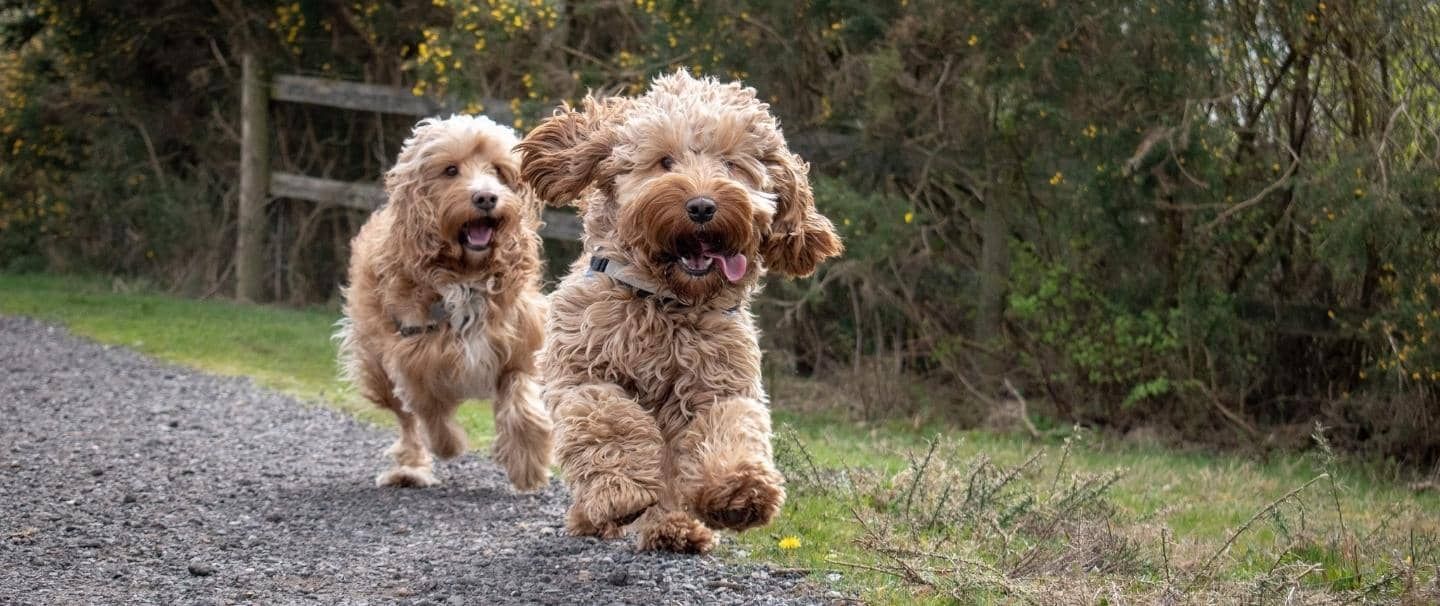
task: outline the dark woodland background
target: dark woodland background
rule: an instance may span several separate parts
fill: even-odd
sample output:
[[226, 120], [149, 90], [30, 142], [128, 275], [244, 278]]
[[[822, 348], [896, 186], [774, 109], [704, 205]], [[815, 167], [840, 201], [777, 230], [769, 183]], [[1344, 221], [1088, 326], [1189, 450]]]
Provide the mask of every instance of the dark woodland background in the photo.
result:
[[[861, 417], [920, 417], [976, 426], [1022, 394], [1040, 429], [1077, 423], [1122, 433], [1142, 428], [1173, 440], [1260, 449], [1304, 447], [1316, 421], [1350, 451], [1429, 468], [1440, 456], [1440, 6], [1423, 0], [1304, 2], [1262, 0], [1028, 1], [979, 0], [716, 2], [684, 1], [436, 0], [399, 7], [369, 0], [0, 2], [0, 270], [111, 274], [188, 296], [230, 296], [234, 290], [241, 52], [254, 53], [267, 71], [396, 85], [482, 112], [481, 99], [506, 99], [522, 133], [561, 101], [596, 91], [635, 93], [655, 74], [684, 66], [697, 73], [744, 81], [770, 100], [793, 144], [813, 163], [818, 204], [846, 236], [848, 254], [807, 281], [772, 280], [759, 307], [773, 372], [819, 377], [855, 395], [849, 413]], [[343, 180], [378, 180], [415, 119], [278, 103], [271, 105], [273, 169]], [[334, 305], [350, 237], [365, 220], [364, 212], [280, 198], [269, 207], [265, 288], [268, 300], [287, 305]], [[553, 273], [574, 257], [575, 244], [547, 241]]]

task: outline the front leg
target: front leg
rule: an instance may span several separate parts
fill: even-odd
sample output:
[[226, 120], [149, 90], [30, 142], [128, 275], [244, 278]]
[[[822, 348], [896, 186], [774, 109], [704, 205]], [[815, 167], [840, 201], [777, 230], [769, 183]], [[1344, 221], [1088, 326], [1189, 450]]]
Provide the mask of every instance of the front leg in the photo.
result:
[[784, 501], [783, 477], [774, 467], [771, 443], [771, 424], [769, 409], [755, 398], [737, 397], [719, 401], [700, 412], [678, 435], [674, 451], [675, 485], [688, 508], [709, 527], [743, 530], [768, 524], [779, 511]]
[[549, 414], [540, 406], [538, 390], [530, 369], [506, 368], [499, 377], [494, 404], [494, 417], [496, 436], [492, 451], [495, 461], [505, 468], [512, 485], [519, 491], [533, 491], [542, 488], [548, 479], [552, 445], [551, 440], [552, 423]]
[[567, 528], [572, 534], [615, 538], [621, 535], [621, 529], [636, 519], [658, 500], [662, 487], [660, 472], [661, 435], [654, 419], [616, 384], [599, 383], [565, 388], [547, 388], [546, 398], [555, 424], [555, 451], [565, 481], [571, 490], [573, 502], [566, 519]]

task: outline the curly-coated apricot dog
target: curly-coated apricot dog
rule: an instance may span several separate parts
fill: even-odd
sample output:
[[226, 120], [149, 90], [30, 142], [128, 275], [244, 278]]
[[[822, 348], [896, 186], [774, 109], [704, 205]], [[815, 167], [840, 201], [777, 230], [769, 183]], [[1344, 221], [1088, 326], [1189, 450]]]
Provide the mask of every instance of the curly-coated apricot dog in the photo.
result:
[[640, 548], [702, 553], [713, 547], [712, 528], [741, 530], [769, 523], [784, 501], [783, 479], [772, 461], [770, 413], [761, 380], [761, 354], [749, 303], [767, 269], [789, 276], [806, 276], [843, 249], [830, 221], [816, 212], [807, 176], [808, 165], [788, 149], [776, 118], [751, 88], [681, 72], [655, 79], [648, 93], [634, 98], [586, 98], [579, 110], [563, 106], [521, 142], [522, 178], [551, 204], [575, 203], [583, 214], [585, 252], [551, 298], [545, 349], [541, 357], [545, 401], [555, 423], [556, 454], [573, 497], [566, 524], [571, 534], [617, 537], [634, 522]]
[[395, 466], [376, 477], [377, 485], [426, 486], [436, 484], [430, 453], [449, 459], [465, 451], [465, 435], [453, 416], [464, 398], [493, 397], [496, 437], [492, 454], [517, 490], [537, 490], [546, 482], [551, 454], [551, 420], [539, 402], [535, 381], [536, 351], [542, 344], [546, 302], [539, 290], [539, 202], [519, 186], [515, 133], [483, 117], [459, 116], [422, 120], [404, 143], [395, 166], [386, 173], [387, 205], [374, 213], [354, 239], [339, 339], [343, 369], [364, 396], [397, 416], [401, 436], [387, 452]]

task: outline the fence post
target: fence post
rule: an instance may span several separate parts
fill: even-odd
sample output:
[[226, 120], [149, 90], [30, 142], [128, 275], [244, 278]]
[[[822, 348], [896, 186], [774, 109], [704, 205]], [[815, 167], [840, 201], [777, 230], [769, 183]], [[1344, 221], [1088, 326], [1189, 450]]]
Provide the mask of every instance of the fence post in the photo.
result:
[[241, 144], [238, 227], [235, 262], [237, 279], [236, 296], [242, 301], [257, 302], [261, 295], [269, 165], [268, 120], [268, 94], [265, 78], [253, 54], [247, 52], [242, 57]]

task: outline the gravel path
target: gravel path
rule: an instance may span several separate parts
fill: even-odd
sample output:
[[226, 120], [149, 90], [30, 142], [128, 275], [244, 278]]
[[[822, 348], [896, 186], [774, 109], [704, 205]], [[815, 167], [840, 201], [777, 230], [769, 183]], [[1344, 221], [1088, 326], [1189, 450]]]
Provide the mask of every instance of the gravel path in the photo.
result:
[[557, 482], [539, 495], [512, 495], [499, 469], [472, 454], [436, 467], [444, 486], [423, 490], [377, 489], [371, 481], [382, 463], [379, 453], [394, 437], [330, 410], [306, 406], [240, 379], [210, 376], [156, 362], [126, 349], [99, 345], [33, 320], [0, 316], [0, 604], [196, 604], [200, 603], [443, 604], [764, 604], [825, 602], [825, 594], [794, 576], [697, 557], [634, 553], [628, 542], [566, 537], [560, 525], [567, 498]]

